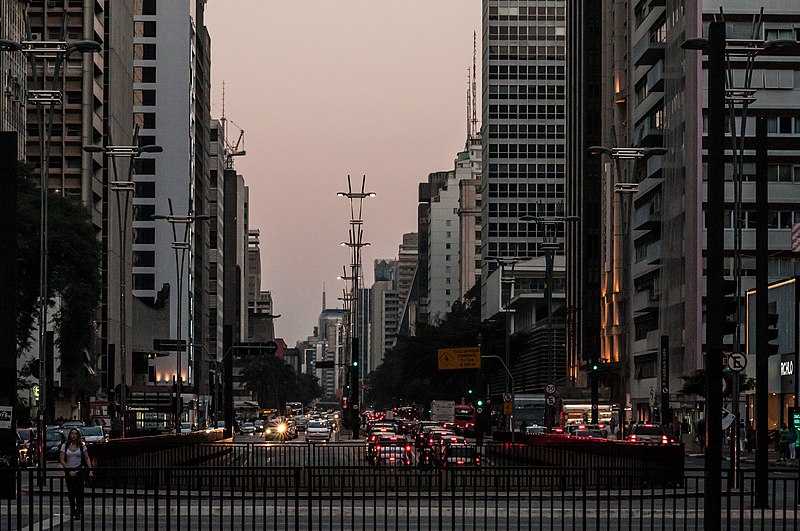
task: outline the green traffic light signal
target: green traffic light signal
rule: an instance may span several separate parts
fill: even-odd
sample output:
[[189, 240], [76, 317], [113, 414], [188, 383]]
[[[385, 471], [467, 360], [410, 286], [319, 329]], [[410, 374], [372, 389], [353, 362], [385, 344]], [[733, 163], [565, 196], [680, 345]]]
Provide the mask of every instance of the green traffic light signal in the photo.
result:
[[473, 394], [473, 390], [471, 389], [469, 389], [468, 392], [468, 394]]
[[479, 399], [477, 402], [477, 404], [480, 408], [483, 404], [483, 401]]
[[593, 364], [592, 369], [593, 370], [597, 371], [599, 367], [597, 363]]
[[358, 365], [358, 362], [357, 361], [353, 361], [352, 365], [355, 367], [359, 366]]

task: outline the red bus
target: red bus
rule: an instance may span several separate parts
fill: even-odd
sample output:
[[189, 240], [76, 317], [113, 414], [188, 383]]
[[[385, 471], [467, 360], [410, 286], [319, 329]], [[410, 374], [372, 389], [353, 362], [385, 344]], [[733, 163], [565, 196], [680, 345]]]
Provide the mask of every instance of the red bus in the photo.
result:
[[471, 405], [460, 404], [455, 406], [455, 413], [454, 417], [455, 431], [458, 433], [469, 433], [471, 434], [475, 432], [477, 420], [477, 410]]

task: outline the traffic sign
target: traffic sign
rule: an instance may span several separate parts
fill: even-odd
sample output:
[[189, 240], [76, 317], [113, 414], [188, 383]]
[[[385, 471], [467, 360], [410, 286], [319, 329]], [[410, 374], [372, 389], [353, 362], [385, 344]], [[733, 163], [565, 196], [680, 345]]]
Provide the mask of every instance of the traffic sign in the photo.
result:
[[747, 358], [743, 353], [739, 352], [732, 352], [727, 358], [727, 367], [731, 370], [735, 372], [739, 372], [743, 370], [747, 365]]
[[353, 404], [352, 407], [353, 410], [357, 410], [359, 409], [359, 405], [356, 403], [357, 404]]
[[550, 395], [546, 397], [546, 401], [547, 405], [552, 406], [554, 406], [556, 403], [556, 397], [552, 395]]
[[511, 402], [512, 400], [512, 394], [507, 392], [503, 394], [503, 401], [506, 402]]
[[438, 349], [438, 370], [444, 370], [465, 369], [480, 368], [481, 364], [480, 347], [466, 347], [464, 348], [458, 348]]
[[483, 413], [483, 409], [479, 407], [476, 410], [477, 413], [479, 414]]
[[551, 395], [555, 394], [556, 392], [556, 386], [553, 384], [547, 384], [546, 388], [545, 389], [546, 394]]
[[504, 415], [508, 416], [513, 414], [513, 410], [512, 403], [510, 402], [504, 402], [503, 413]]

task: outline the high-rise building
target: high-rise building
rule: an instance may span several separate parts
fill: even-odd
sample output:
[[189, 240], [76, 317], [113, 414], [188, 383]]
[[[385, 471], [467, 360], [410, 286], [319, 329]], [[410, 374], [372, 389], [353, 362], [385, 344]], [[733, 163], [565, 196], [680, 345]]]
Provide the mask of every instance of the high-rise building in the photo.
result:
[[[157, 144], [163, 147], [163, 156], [137, 160], [135, 205], [138, 213], [134, 221], [133, 296], [143, 300], [153, 300], [162, 288], [169, 283], [169, 339], [176, 339], [180, 309], [181, 333], [188, 346], [178, 369], [176, 352], [162, 351], [149, 363], [155, 367], [156, 378], [150, 384], [168, 385], [180, 369], [186, 392], [205, 392], [203, 349], [208, 350], [208, 298], [206, 287], [209, 259], [210, 230], [205, 220], [185, 225], [150, 219], [151, 214], [184, 216], [188, 214], [208, 214], [210, 181], [209, 143], [210, 113], [210, 40], [203, 21], [205, 0], [181, 0], [158, 2], [152, 1], [136, 2], [133, 56], [134, 76], [134, 121], [140, 128], [140, 144]], [[185, 229], [190, 249], [183, 264], [177, 265], [173, 241], [182, 241]], [[183, 286], [177, 286], [176, 268], [182, 271]]]
[[451, 176], [451, 172], [447, 171], [429, 173], [427, 181], [420, 183], [418, 187], [418, 243], [417, 278], [419, 303], [418, 308], [418, 319], [422, 322], [430, 322], [429, 297], [430, 288], [429, 283], [430, 240], [431, 234], [431, 204], [438, 195], [440, 189], [445, 187]]
[[459, 223], [459, 254], [458, 258], [459, 274], [459, 297], [463, 298], [469, 290], [480, 283], [481, 263], [481, 195], [480, 191], [482, 162], [481, 158], [482, 152], [480, 136], [468, 138], [465, 152], [459, 153], [456, 170], [459, 189], [458, 215]]
[[579, 369], [584, 364], [600, 357], [601, 214], [602, 180], [600, 158], [587, 153], [589, 147], [601, 144], [601, 139], [602, 13], [602, 2], [591, 0], [576, 0], [567, 3], [567, 129], [566, 133], [567, 155], [566, 203], [565, 214], [578, 219], [566, 224], [566, 302], [565, 313], [567, 329], [566, 340], [568, 379], [581, 387], [589, 384], [586, 372]]
[[[2, 75], [2, 98], [0, 98], [0, 131], [15, 131], [18, 135], [17, 153], [20, 158], [25, 157], [26, 111], [26, 95], [27, 85], [25, 56], [20, 53], [1, 53], [0, 58], [0, 75]], [[20, 43], [25, 37], [25, 25], [23, 17], [23, 4], [18, 2], [9, 2], [3, 5], [2, 17], [0, 17], [0, 38]]]
[[[544, 292], [544, 284], [526, 280], [515, 267], [517, 263], [544, 256], [559, 244], [554, 261], [560, 261], [564, 253], [564, 226], [542, 223], [543, 219], [563, 215], [565, 206], [566, 146], [566, 0], [483, 0], [482, 84], [483, 90], [481, 201], [481, 311], [482, 319], [509, 317], [511, 333], [535, 333], [543, 326], [548, 326], [547, 337], [561, 336], [563, 321], [542, 322], [543, 313], [537, 300]], [[562, 342], [553, 341], [548, 353], [528, 344], [516, 354], [510, 370], [514, 372], [525, 366], [542, 365], [537, 357], [548, 356], [543, 364], [552, 370], [552, 383], [561, 384], [565, 362]], [[539, 383], [514, 379], [517, 391], [541, 391]], [[563, 280], [564, 270], [553, 268], [552, 289]], [[514, 313], [504, 311], [513, 307]]]

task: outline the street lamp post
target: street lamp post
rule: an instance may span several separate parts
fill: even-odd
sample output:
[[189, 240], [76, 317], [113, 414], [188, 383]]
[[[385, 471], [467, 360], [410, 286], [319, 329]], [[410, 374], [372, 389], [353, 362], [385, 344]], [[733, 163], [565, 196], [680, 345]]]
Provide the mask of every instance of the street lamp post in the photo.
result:
[[[110, 189], [115, 192], [117, 209], [119, 252], [119, 279], [120, 287], [119, 298], [120, 362], [121, 368], [120, 405], [120, 432], [121, 438], [125, 438], [127, 430], [127, 310], [126, 292], [127, 288], [126, 256], [127, 250], [127, 231], [129, 202], [128, 198], [135, 190], [135, 185], [132, 179], [134, 172], [135, 159], [146, 153], [159, 153], [163, 151], [162, 146], [152, 145], [138, 146], [138, 125], [134, 131], [134, 145], [129, 146], [119, 145], [102, 146], [98, 145], [88, 145], [83, 147], [84, 151], [90, 153], [102, 153], [107, 157], [111, 158], [113, 171], [115, 180], [110, 182]], [[124, 180], [118, 180], [116, 158], [129, 158], [128, 174]], [[124, 210], [121, 202], [124, 195]]]
[[363, 199], [377, 195], [373, 192], [365, 192], [365, 185], [366, 175], [362, 176], [361, 191], [354, 191], [352, 185], [350, 176], [348, 174], [348, 192], [338, 192], [337, 196], [349, 198], [350, 207], [350, 220], [349, 241], [341, 244], [350, 248], [351, 252], [352, 301], [351, 312], [351, 320], [352, 334], [350, 342], [351, 371], [350, 369], [351, 393], [349, 407], [352, 433], [354, 438], [358, 438], [359, 434], [360, 390], [360, 353], [358, 328], [359, 322], [358, 302], [359, 298], [359, 280], [361, 273], [361, 249], [371, 244], [363, 242]]
[[[181, 358], [182, 346], [181, 342], [182, 328], [182, 317], [183, 275], [186, 252], [191, 249], [190, 234], [190, 227], [195, 221], [212, 219], [210, 215], [198, 215], [192, 214], [191, 209], [187, 215], [174, 215], [173, 210], [171, 198], [168, 202], [170, 215], [155, 215], [151, 216], [153, 220], [166, 220], [172, 226], [173, 238], [172, 247], [175, 251], [175, 257], [177, 280], [177, 296], [176, 349], [177, 361], [176, 392], [175, 433], [181, 433], [181, 419], [182, 407], [181, 403], [182, 391], [182, 367]], [[183, 225], [184, 229], [182, 239], [178, 241], [177, 225]]]
[[[725, 140], [726, 135], [725, 106], [727, 102], [733, 119], [735, 104], [740, 103], [745, 107], [754, 100], [755, 91], [748, 87], [734, 88], [727, 61], [729, 57], [745, 57], [748, 63], [748, 72], [752, 72], [752, 62], [756, 54], [779, 55], [798, 52], [798, 42], [794, 40], [727, 39], [725, 21], [710, 22], [707, 38], [700, 37], [687, 39], [682, 45], [683, 49], [700, 51], [708, 56], [708, 174], [706, 220], [707, 230], [707, 306], [721, 305], [725, 297], [724, 280]], [[718, 528], [720, 521], [721, 501], [720, 497], [722, 444], [722, 386], [721, 382], [725, 325], [723, 312], [708, 311], [706, 328], [706, 477], [705, 500], [707, 511], [713, 518], [706, 518], [706, 529]], [[756, 361], [756, 451], [755, 506], [763, 508], [768, 506], [768, 390], [767, 386], [768, 368], [766, 356], [760, 351]], [[745, 126], [744, 117], [741, 121], [742, 137], [740, 143], [734, 138], [735, 171], [741, 172], [741, 164]], [[735, 473], [738, 450], [734, 450], [732, 466]], [[766, 333], [765, 329], [757, 327], [757, 335]], [[737, 184], [737, 200], [741, 199]]]
[[[61, 68], [65, 59], [75, 52], [82, 53], [95, 53], [102, 50], [101, 44], [95, 41], [83, 40], [66, 43], [66, 19], [62, 27], [61, 40], [30, 40], [31, 26], [26, 8], [25, 19], [28, 39], [18, 42], [6, 39], [0, 39], [0, 51], [14, 52], [19, 51], [30, 58], [32, 77], [35, 88], [28, 91], [27, 102], [36, 105], [39, 143], [41, 196], [40, 201], [40, 256], [39, 309], [38, 321], [39, 331], [39, 385], [40, 389], [38, 419], [39, 434], [45, 433], [46, 423], [46, 405], [49, 398], [47, 391], [46, 370], [47, 349], [46, 344], [46, 332], [49, 304], [47, 275], [48, 263], [48, 212], [49, 164], [53, 122], [53, 107], [63, 103], [63, 95], [59, 83], [61, 79]], [[47, 65], [48, 60], [53, 60], [53, 72], [51, 86], [48, 88]], [[39, 468], [45, 467], [43, 444], [39, 445]], [[47, 123], [45, 123], [45, 107], [49, 110]], [[41, 59], [41, 76], [39, 63]]]
[[[623, 347], [619, 356], [620, 369], [619, 418], [620, 437], [624, 437], [624, 427], [626, 419], [626, 399], [627, 373], [633, 334], [633, 311], [632, 307], [633, 285], [632, 267], [630, 251], [632, 231], [630, 226], [633, 206], [632, 201], [633, 196], [638, 190], [638, 181], [621, 181], [617, 161], [624, 160], [636, 162], [654, 156], [663, 155], [668, 151], [661, 147], [646, 148], [638, 147], [616, 147], [592, 146], [587, 149], [591, 155], [600, 156], [605, 155], [610, 157], [613, 179], [613, 191], [616, 197], [625, 197], [624, 205], [619, 205], [614, 211], [619, 211], [615, 216], [613, 222], [615, 228], [618, 223], [624, 227], [622, 231], [622, 242], [617, 236], [616, 229], [614, 233], [613, 252], [615, 265], [613, 269], [622, 271], [623, 278], [622, 282], [625, 305]], [[593, 417], [599, 406], [594, 401], [599, 399], [598, 394], [593, 387], [592, 399]], [[597, 385], [596, 377], [592, 376], [592, 386]]]
[[[553, 329], [552, 317], [553, 313], [553, 284], [554, 252], [561, 249], [561, 244], [557, 242], [557, 226], [572, 222], [579, 221], [580, 217], [563, 215], [547, 216], [539, 216], [538, 211], [536, 216], [521, 216], [520, 221], [532, 221], [543, 226], [544, 235], [543, 240], [539, 248], [545, 252], [546, 272], [546, 280], [545, 299], [547, 310], [547, 384], [555, 385], [555, 369], [553, 365], [554, 354]], [[597, 408], [593, 402], [592, 407], [593, 423], [597, 423]], [[552, 428], [550, 414], [547, 418], [548, 429]]]

